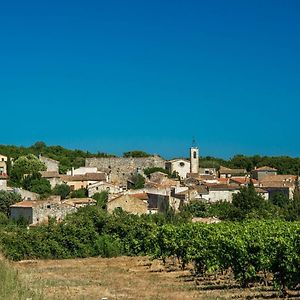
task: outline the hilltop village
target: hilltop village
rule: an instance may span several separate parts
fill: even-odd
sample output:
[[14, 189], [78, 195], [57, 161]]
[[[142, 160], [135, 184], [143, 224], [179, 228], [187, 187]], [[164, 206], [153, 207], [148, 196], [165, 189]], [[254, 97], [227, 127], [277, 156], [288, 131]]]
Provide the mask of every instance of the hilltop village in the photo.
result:
[[[169, 160], [165, 160], [159, 156], [135, 157], [94, 157], [85, 159], [85, 166], [70, 170], [65, 174], [59, 174], [59, 161], [42, 156], [31, 158], [38, 160], [43, 167], [39, 173], [40, 178], [48, 181], [53, 190], [66, 185], [73, 196], [66, 195], [62, 197], [59, 193], [45, 197], [41, 194], [17, 187], [10, 186], [8, 182], [7, 165], [15, 162], [8, 162], [8, 157], [0, 155], [0, 190], [20, 194], [19, 201], [10, 206], [10, 217], [16, 220], [20, 218], [24, 219], [30, 224], [34, 225], [45, 222], [51, 217], [61, 220], [69, 213], [75, 212], [79, 207], [96, 204], [95, 195], [106, 194], [106, 208], [108, 212], [112, 212], [116, 209], [121, 209], [129, 213], [141, 215], [167, 211], [171, 209], [176, 212], [180, 211], [183, 206], [194, 201], [200, 201], [206, 203], [215, 203], [219, 201], [231, 202], [234, 194], [239, 193], [241, 188], [253, 183], [256, 192], [267, 200], [279, 193], [291, 199], [298, 182], [298, 177], [294, 175], [278, 175], [276, 169], [269, 166], [254, 168], [250, 173], [243, 169], [232, 169], [221, 166], [217, 168], [199, 168], [199, 149], [191, 146], [188, 159], [181, 158]], [[26, 171], [23, 180], [26, 176]]]

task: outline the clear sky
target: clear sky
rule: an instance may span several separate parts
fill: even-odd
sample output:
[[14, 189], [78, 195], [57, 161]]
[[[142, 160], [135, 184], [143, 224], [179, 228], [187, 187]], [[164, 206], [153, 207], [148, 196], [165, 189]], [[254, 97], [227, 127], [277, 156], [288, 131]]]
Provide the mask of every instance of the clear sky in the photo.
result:
[[0, 144], [29, 145], [40, 139], [50, 145], [58, 144], [71, 148], [120, 154], [125, 151], [138, 149], [160, 154], [166, 157], [185, 156], [194, 136], [202, 154], [228, 158], [238, 153], [246, 154], [283, 155], [300, 156], [300, 0], [211, 0], [207, 1], [177, 0], [94, 0], [34, 0], [0, 0], [0, 91], [1, 119]]

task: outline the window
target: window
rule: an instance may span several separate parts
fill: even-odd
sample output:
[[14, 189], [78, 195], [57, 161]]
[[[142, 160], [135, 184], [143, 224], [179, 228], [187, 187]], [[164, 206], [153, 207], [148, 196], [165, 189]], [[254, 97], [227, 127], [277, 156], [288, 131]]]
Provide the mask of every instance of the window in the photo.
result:
[[47, 206], [47, 209], [51, 209], [51, 205], [49, 203]]
[[184, 167], [185, 163], [184, 162], [180, 162], [179, 165], [182, 167]]
[[197, 157], [197, 152], [195, 150], [193, 153], [193, 158], [196, 159]]

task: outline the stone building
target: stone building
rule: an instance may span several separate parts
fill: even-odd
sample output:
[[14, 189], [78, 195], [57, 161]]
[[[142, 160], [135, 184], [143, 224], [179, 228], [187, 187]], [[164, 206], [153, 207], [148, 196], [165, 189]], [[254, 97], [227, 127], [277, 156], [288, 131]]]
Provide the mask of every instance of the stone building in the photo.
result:
[[234, 169], [228, 168], [221, 166], [218, 172], [220, 178], [227, 178], [236, 177], [247, 176], [247, 171], [244, 169]]
[[145, 157], [141, 158], [121, 157], [97, 158], [86, 158], [85, 163], [85, 167], [96, 167], [99, 171], [107, 173], [109, 176], [109, 181], [114, 184], [118, 185], [122, 185], [126, 186], [127, 180], [137, 173], [142, 171], [147, 168], [158, 167], [165, 168], [165, 160], [160, 157], [161, 156], [153, 156]]
[[92, 185], [98, 182], [106, 182], [107, 180], [107, 175], [104, 173], [87, 173], [84, 175], [73, 175], [75, 176], [67, 175], [61, 175], [60, 177], [63, 183], [67, 184], [70, 188], [73, 192], [73, 190], [77, 190], [83, 188], [88, 188], [88, 186]]
[[94, 199], [86, 198], [77, 198], [61, 201], [52, 199], [33, 201], [35, 200], [28, 200], [22, 201], [10, 206], [11, 219], [16, 220], [21, 218], [27, 221], [30, 225], [35, 225], [48, 222], [49, 217], [54, 218], [58, 221], [64, 219], [67, 214], [74, 213], [80, 207], [90, 205], [94, 205], [96, 201]]
[[41, 155], [40, 154], [39, 159], [40, 161], [44, 163], [45, 163], [45, 164], [47, 168], [46, 172], [47, 171], [56, 172], [59, 172], [59, 162], [50, 158], [46, 157], [44, 157]]
[[112, 184], [107, 182], [100, 181], [93, 184], [88, 185], [87, 188], [88, 192], [88, 196], [91, 197], [96, 193], [99, 193], [105, 191], [109, 193], [110, 194], [117, 194], [123, 191], [123, 189], [118, 186]]
[[177, 173], [181, 180], [185, 179], [190, 172], [191, 168], [191, 164], [189, 160], [183, 159], [172, 159], [174, 160], [169, 160], [165, 165], [166, 170], [171, 174], [172, 174], [175, 172]]
[[147, 199], [148, 199], [147, 194], [124, 194], [108, 201], [107, 206], [107, 212], [112, 213], [115, 209], [120, 208], [125, 211], [129, 213], [140, 215], [145, 214], [147, 214], [148, 209], [147, 211], [148, 204]]
[[36, 193], [20, 188], [13, 188], [12, 191], [21, 195], [21, 199], [24, 200], [38, 200], [40, 197], [40, 195]]
[[0, 190], [5, 190], [6, 192], [7, 188], [7, 182], [8, 178], [6, 174], [0, 174]]
[[190, 173], [198, 174], [199, 172], [199, 149], [196, 147], [191, 147], [190, 150]]
[[0, 155], [0, 175], [7, 175], [7, 162], [8, 158], [6, 156], [2, 155]]
[[257, 179], [255, 180], [260, 180], [267, 176], [272, 175], [277, 175], [277, 169], [268, 166], [264, 166], [262, 167], [256, 168], [251, 172], [252, 174], [252, 178]]
[[57, 185], [61, 184], [63, 183], [61, 177], [61, 176], [58, 172], [54, 171], [42, 171], [40, 172], [42, 177], [43, 178], [47, 179], [50, 183], [52, 189]]
[[240, 191], [240, 187], [238, 186], [233, 186], [225, 184], [206, 184], [208, 191], [208, 193], [202, 194], [202, 199], [208, 201], [206, 202], [212, 203], [220, 201], [232, 202], [232, 196]]

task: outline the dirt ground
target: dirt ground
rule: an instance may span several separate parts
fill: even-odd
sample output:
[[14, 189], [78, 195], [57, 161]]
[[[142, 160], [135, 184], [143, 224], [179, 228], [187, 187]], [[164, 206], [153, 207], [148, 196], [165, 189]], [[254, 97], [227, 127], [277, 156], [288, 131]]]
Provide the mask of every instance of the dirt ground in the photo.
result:
[[25, 261], [14, 263], [21, 275], [29, 284], [31, 288], [42, 289], [44, 296], [48, 299], [70, 299], [99, 300], [107, 298], [107, 300], [120, 299], [175, 299], [173, 300], [192, 299], [278, 299], [278, 294], [270, 287], [256, 287], [245, 289], [241, 289], [230, 276], [224, 277], [221, 276], [202, 279], [195, 279], [189, 270], [183, 271], [176, 266], [169, 263], [165, 267], [160, 261], [156, 260], [152, 261], [146, 257], [120, 257], [116, 258], [96, 258], [61, 260], [45, 260]]

